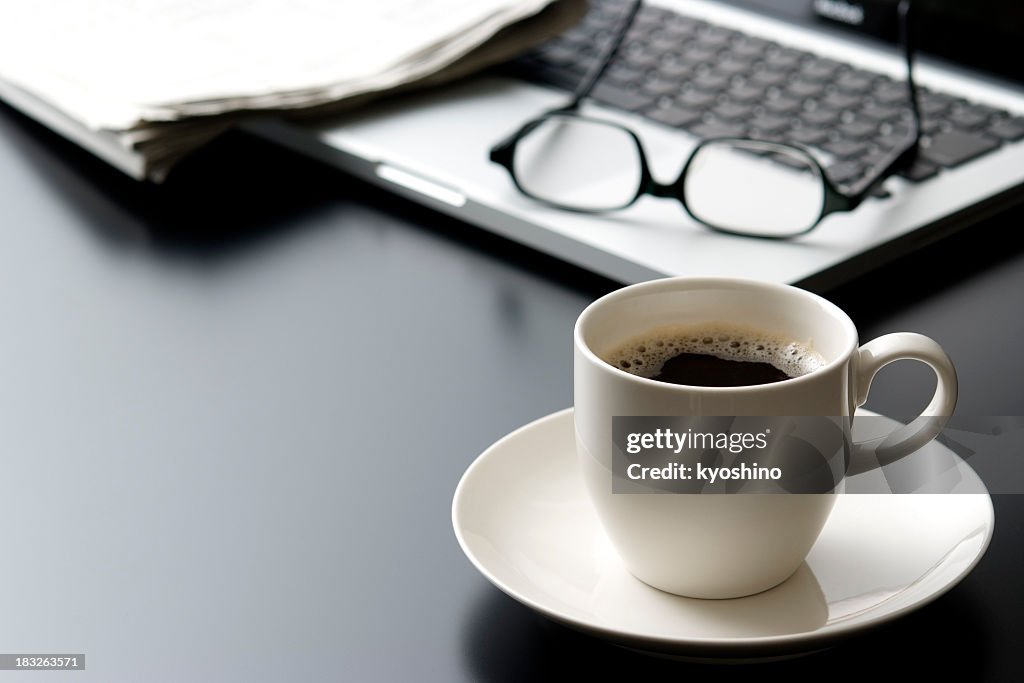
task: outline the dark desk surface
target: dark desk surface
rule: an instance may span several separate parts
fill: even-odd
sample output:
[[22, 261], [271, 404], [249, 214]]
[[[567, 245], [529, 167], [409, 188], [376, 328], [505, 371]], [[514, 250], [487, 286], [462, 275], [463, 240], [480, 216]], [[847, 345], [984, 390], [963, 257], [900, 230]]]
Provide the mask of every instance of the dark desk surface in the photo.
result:
[[[490, 443], [518, 425], [571, 404], [571, 324], [588, 301], [617, 286], [392, 198], [314, 164], [239, 136], [224, 140], [186, 165], [163, 187], [138, 186], [9, 110], [0, 107], [0, 408], [4, 462], [0, 488], [0, 652], [85, 652], [87, 672], [24, 675], [33, 681], [333, 680], [356, 681], [529, 681], [630, 667], [632, 681], [699, 674], [731, 679], [758, 674], [752, 667], [708, 668], [645, 658], [547, 624], [485, 582], [462, 556], [450, 528], [450, 500], [463, 469]], [[1022, 215], [1017, 211], [827, 294], [851, 313], [866, 339], [896, 329], [922, 332], [940, 340], [959, 366], [962, 415], [1024, 415]], [[874, 677], [960, 675], [962, 680], [1022, 680], [1024, 497], [996, 498], [997, 529], [987, 555], [972, 575], [942, 599], [906, 619], [827, 652], [767, 667], [774, 673], [807, 677], [837, 670]], [[904, 363], [879, 377], [870, 408], [903, 415], [923, 406], [929, 373]]]

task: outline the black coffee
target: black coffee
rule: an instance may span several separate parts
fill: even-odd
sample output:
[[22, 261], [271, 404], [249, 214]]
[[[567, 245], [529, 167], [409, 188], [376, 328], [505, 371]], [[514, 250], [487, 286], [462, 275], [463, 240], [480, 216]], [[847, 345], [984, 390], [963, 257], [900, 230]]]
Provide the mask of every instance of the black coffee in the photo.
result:
[[790, 379], [789, 375], [769, 363], [761, 362], [723, 359], [715, 356], [694, 353], [682, 352], [666, 360], [658, 373], [649, 377], [655, 380], [674, 384], [719, 387], [727, 387], [765, 384]]
[[604, 356], [606, 362], [626, 372], [654, 380], [683, 385], [717, 387], [752, 386], [782, 381], [812, 372], [824, 365], [824, 359], [806, 344], [783, 339], [773, 334], [720, 324], [709, 324], [696, 327], [672, 327], [660, 328], [634, 338]]

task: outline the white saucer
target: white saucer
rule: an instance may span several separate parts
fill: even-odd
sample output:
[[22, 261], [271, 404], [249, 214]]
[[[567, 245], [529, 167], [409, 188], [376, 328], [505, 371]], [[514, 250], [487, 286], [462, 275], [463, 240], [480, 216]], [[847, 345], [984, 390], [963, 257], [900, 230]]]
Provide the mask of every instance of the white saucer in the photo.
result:
[[[530, 423], [490, 446], [466, 471], [455, 493], [452, 514], [455, 533], [464, 552], [485, 577], [514, 599], [562, 623], [628, 647], [688, 658], [769, 658], [822, 649], [837, 640], [911, 612], [945, 593], [970, 572], [988, 547], [995, 523], [989, 494], [842, 494], [821, 536], [797, 574], [777, 588], [748, 598], [712, 601], [678, 597], [649, 587], [625, 571], [596, 519], [577, 473], [572, 408]], [[970, 490], [987, 491], [975, 473], [961, 461], [960, 468]], [[935, 442], [928, 448], [945, 448]]]

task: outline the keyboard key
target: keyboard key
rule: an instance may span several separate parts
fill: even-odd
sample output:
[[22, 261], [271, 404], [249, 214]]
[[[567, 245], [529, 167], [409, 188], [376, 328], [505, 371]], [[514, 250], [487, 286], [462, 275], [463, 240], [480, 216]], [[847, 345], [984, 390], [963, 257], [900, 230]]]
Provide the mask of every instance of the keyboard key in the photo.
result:
[[797, 50], [784, 48], [774, 50], [770, 50], [766, 55], [764, 60], [766, 65], [773, 69], [786, 70], [796, 68], [804, 58], [809, 57], [809, 54]]
[[[638, 26], [644, 28], [655, 28], [661, 26], [674, 17], [680, 16], [668, 10], [654, 6], [644, 4], [639, 10], [634, 20], [634, 26]], [[621, 14], [622, 8], [617, 6], [612, 9], [613, 14]], [[613, 17], [612, 21], [618, 20]]]
[[718, 55], [718, 50], [706, 48], [696, 44], [686, 46], [680, 54], [680, 59], [695, 65], [708, 64], [712, 63]]
[[831, 60], [823, 59], [818, 59], [808, 62], [802, 65], [798, 73], [799, 77], [807, 80], [816, 81], [822, 81], [831, 79], [835, 74], [840, 64]]
[[761, 57], [767, 49], [775, 44], [766, 40], [749, 36], [743, 36], [732, 43], [731, 50], [735, 55], [752, 59]]
[[841, 91], [853, 94], [864, 94], [870, 89], [875, 79], [873, 75], [860, 71], [851, 71], [841, 74], [835, 81], [836, 87]]
[[968, 111], [988, 119], [998, 116], [1006, 116], [1008, 112], [987, 105], [979, 104], [961, 103], [960, 109], [963, 111]]
[[655, 99], [653, 96], [636, 91], [619, 88], [605, 82], [599, 82], [591, 94], [594, 99], [605, 104], [629, 111], [638, 111], [647, 107], [653, 103]]
[[899, 171], [899, 175], [913, 182], [918, 182], [929, 179], [938, 173], [938, 167], [924, 160], [918, 159], [913, 162], [910, 167]]
[[650, 43], [650, 49], [655, 52], [661, 55], [672, 53], [680, 52], [685, 44], [686, 40], [674, 35], [664, 35], [654, 39]]
[[645, 77], [645, 71], [624, 65], [614, 65], [606, 71], [601, 79], [621, 86], [639, 84], [643, 82]]
[[563, 44], [562, 43], [545, 46], [538, 52], [538, 56], [544, 61], [552, 65], [561, 66], [572, 64], [579, 60], [579, 53], [575, 50]]
[[852, 139], [863, 139], [873, 137], [878, 129], [877, 123], [861, 120], [853, 120], [840, 124], [837, 128], [838, 132], [844, 137]]
[[721, 137], [743, 137], [746, 133], [746, 129], [743, 125], [734, 123], [728, 123], [719, 121], [711, 122], [705, 121], [689, 128], [691, 132], [705, 139]]
[[750, 82], [767, 87], [780, 86], [791, 78], [788, 73], [781, 71], [777, 71], [766, 69], [762, 69], [755, 72], [750, 78]]
[[757, 102], [763, 100], [765, 93], [764, 89], [750, 84], [742, 84], [740, 85], [735, 85], [727, 91], [727, 95], [731, 100], [739, 102]]
[[708, 107], [717, 100], [714, 94], [691, 89], [683, 92], [677, 99], [680, 104], [687, 108], [702, 109]]
[[934, 110], [947, 109], [955, 104], [963, 104], [964, 102], [961, 98], [957, 98], [951, 95], [936, 92], [924, 86], [918, 86], [918, 93], [919, 107], [927, 104]]
[[660, 78], [656, 78], [651, 80], [646, 81], [641, 87], [643, 93], [655, 96], [676, 95], [682, 90], [682, 85], [679, 81]]
[[801, 120], [813, 126], [828, 126], [836, 123], [839, 119], [839, 112], [829, 109], [814, 109], [801, 111], [798, 115]]
[[1013, 118], [1000, 118], [993, 121], [987, 129], [987, 133], [1003, 140], [1010, 141], [1015, 141], [1024, 137], [1024, 117], [1017, 117]]
[[824, 91], [824, 86], [822, 83], [803, 80], [792, 80], [787, 87], [787, 91], [794, 96], [803, 98], [812, 97], [817, 95]]
[[698, 121], [702, 118], [702, 112], [682, 107], [671, 106], [669, 107], [658, 107], [649, 111], [646, 115], [653, 120], [674, 127], [686, 127]]
[[944, 167], [952, 167], [973, 159], [998, 147], [1000, 143], [993, 139], [976, 134], [954, 131], [947, 131], [939, 133], [926, 142], [922, 140], [922, 147], [920, 155], [925, 160]]
[[584, 23], [569, 30], [551, 42], [562, 42], [567, 44], [576, 46], [593, 42], [597, 33], [600, 29], [600, 27]]
[[791, 114], [797, 111], [802, 107], [802, 103], [797, 99], [781, 95], [777, 97], [767, 99], [762, 103], [766, 110], [776, 114]]
[[909, 135], [907, 131], [893, 132], [874, 139], [876, 146], [884, 150], [893, 150], [901, 148], [907, 145], [910, 141]]
[[903, 108], [892, 106], [884, 106], [874, 103], [866, 105], [858, 111], [859, 117], [881, 122], [893, 122], [901, 118], [905, 113], [910, 111]]
[[664, 37], [676, 40], [679, 43], [685, 43], [693, 40], [697, 32], [697, 25], [690, 23], [680, 23], [671, 20], [658, 27]]
[[845, 94], [840, 92], [831, 92], [818, 100], [819, 106], [831, 109], [840, 110], [846, 110], [854, 107], [861, 103], [863, 98], [858, 95]]
[[843, 140], [835, 140], [822, 144], [822, 148], [839, 158], [846, 159], [858, 156], [864, 153], [868, 148], [866, 143], [861, 141]]
[[747, 104], [727, 101], [718, 104], [712, 111], [719, 118], [728, 121], [740, 120], [748, 117], [751, 113], [752, 107]]
[[657, 68], [656, 74], [666, 78], [680, 80], [692, 78], [695, 71], [695, 65], [687, 62], [675, 55], [669, 57], [665, 57]]
[[877, 103], [885, 105], [901, 104], [909, 102], [909, 97], [906, 85], [902, 83], [890, 82], [892, 83], [886, 83], [875, 89], [872, 95]]
[[696, 88], [703, 91], [712, 92], [717, 92], [723, 89], [729, 84], [730, 80], [727, 76], [713, 72], [709, 72], [692, 79], [691, 84]]
[[671, 12], [665, 12], [669, 15], [661, 23], [667, 31], [676, 33], [693, 35], [706, 24], [698, 20]]
[[978, 129], [984, 127], [988, 122], [990, 116], [977, 110], [967, 109], [955, 109], [949, 114], [948, 119], [957, 129], [969, 131]]
[[[647, 48], [649, 42], [653, 37], [652, 31], [656, 29], [650, 27], [634, 24], [627, 32], [621, 47], [620, 54], [632, 49], [636, 49], [640, 47]], [[592, 33], [582, 36], [585, 40], [596, 41], [596, 34]], [[611, 29], [611, 24], [604, 28]]]
[[893, 154], [892, 150], [876, 150], [863, 155], [858, 160], [869, 170], [874, 170], [891, 158]]
[[826, 171], [830, 179], [834, 182], [841, 185], [849, 184], [853, 181], [860, 178], [864, 174], [865, 168], [864, 164], [854, 161], [843, 161], [827, 166]]
[[732, 58], [728, 58], [718, 62], [714, 68], [717, 73], [730, 77], [739, 75], [749, 73], [751, 69], [751, 65], [749, 61]]
[[947, 112], [950, 106], [949, 100], [945, 98], [939, 98], [932, 96], [923, 96], [918, 99], [919, 110], [922, 114], [930, 116], [940, 116]]
[[660, 63], [660, 58], [659, 53], [648, 49], [634, 49], [621, 52], [616, 59], [616, 63], [622, 62], [636, 68], [643, 69], [647, 69], [655, 67]]
[[822, 129], [809, 127], [791, 128], [786, 137], [791, 141], [806, 145], [819, 145], [829, 139], [826, 131]]
[[783, 117], [766, 114], [761, 114], [748, 121], [749, 127], [763, 134], [770, 135], [779, 133], [789, 128], [789, 120]]
[[952, 127], [948, 120], [944, 117], [940, 116], [922, 116], [921, 121], [921, 130], [924, 135], [929, 135], [937, 133]]
[[737, 31], [709, 25], [697, 34], [697, 39], [701, 44], [706, 46], [720, 48], [725, 46], [740, 35]]

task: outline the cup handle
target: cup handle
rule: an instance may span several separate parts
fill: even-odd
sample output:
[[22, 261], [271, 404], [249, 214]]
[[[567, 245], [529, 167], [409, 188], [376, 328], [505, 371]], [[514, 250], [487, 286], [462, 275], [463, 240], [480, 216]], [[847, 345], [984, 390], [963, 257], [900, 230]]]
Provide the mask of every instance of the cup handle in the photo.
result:
[[894, 333], [879, 337], [861, 346], [858, 350], [853, 379], [855, 395], [855, 406], [861, 406], [866, 402], [873, 377], [883, 366], [898, 360], [915, 360], [928, 364], [936, 374], [937, 382], [933, 397], [919, 417], [884, 437], [856, 444], [847, 475], [853, 475], [887, 465], [921, 448], [939, 434], [954, 411], [958, 393], [958, 382], [955, 369], [947, 353], [931, 338], [915, 333]]

